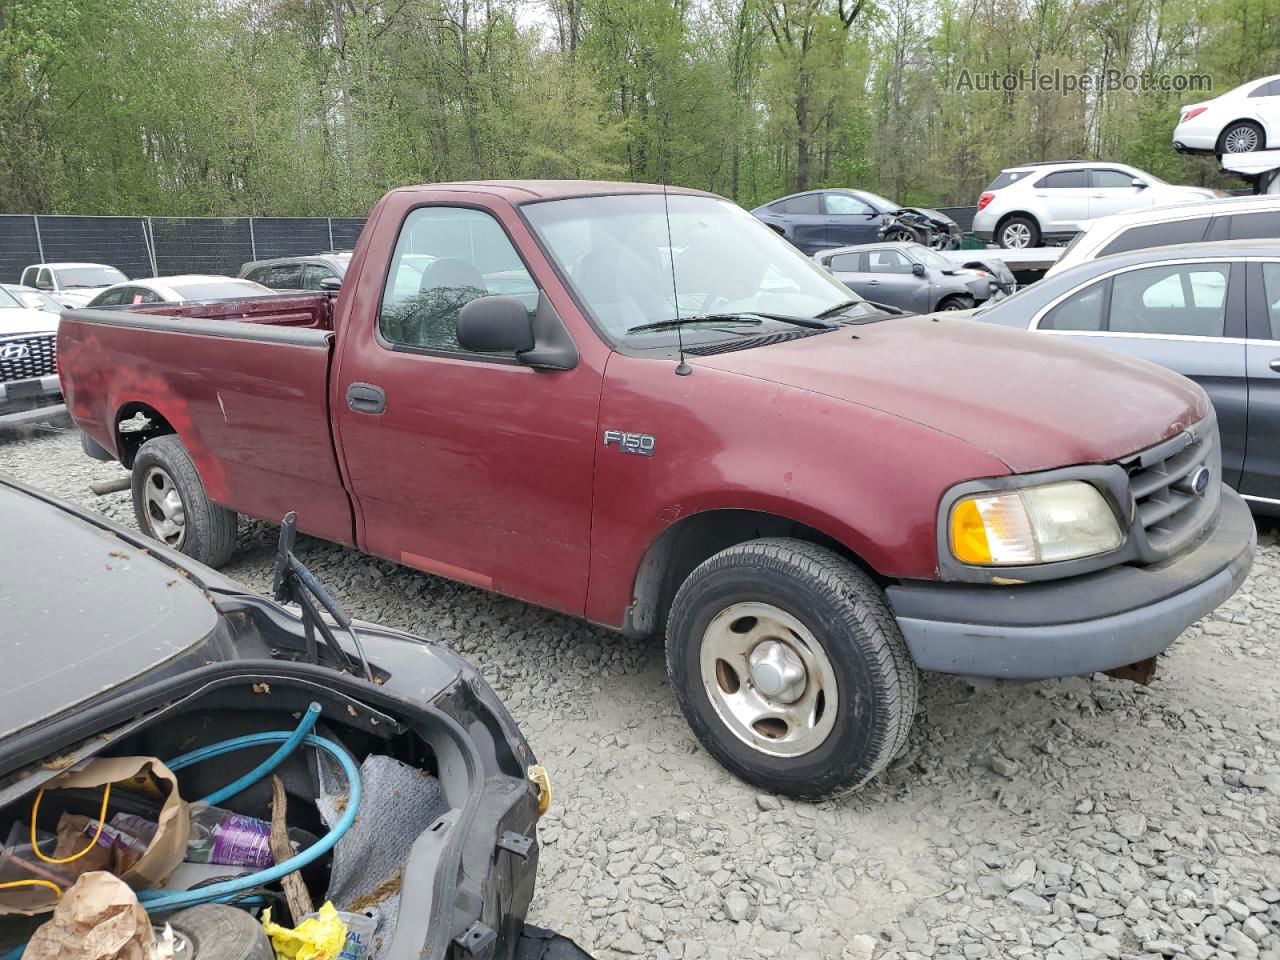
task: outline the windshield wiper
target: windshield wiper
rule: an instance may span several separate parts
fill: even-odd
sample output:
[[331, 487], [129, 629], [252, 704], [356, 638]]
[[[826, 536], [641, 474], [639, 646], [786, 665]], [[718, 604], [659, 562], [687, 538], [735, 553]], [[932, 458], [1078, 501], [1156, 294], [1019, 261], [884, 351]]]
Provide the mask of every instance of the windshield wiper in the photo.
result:
[[840, 302], [822, 311], [815, 316], [818, 318], [824, 318], [836, 314], [853, 306], [857, 306], [869, 301], [854, 300], [851, 299]]
[[642, 332], [648, 330], [657, 330], [682, 325], [706, 322], [730, 322], [757, 325], [766, 320], [776, 321], [813, 329], [833, 329], [834, 325], [818, 318], [803, 317], [770, 313], [759, 311], [734, 311], [721, 313], [702, 314], [643, 324], [628, 329], [627, 333]]

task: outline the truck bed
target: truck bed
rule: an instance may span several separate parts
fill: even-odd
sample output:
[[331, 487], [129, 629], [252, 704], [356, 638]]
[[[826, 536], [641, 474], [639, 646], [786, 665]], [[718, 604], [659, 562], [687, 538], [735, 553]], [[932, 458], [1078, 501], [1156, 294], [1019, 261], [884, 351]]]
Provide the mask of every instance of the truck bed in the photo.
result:
[[68, 408], [87, 434], [127, 465], [137, 442], [121, 424], [139, 414], [168, 423], [185, 443], [212, 501], [273, 523], [303, 502], [310, 505], [298, 515], [302, 531], [349, 545], [353, 540], [351, 505], [341, 479], [330, 427], [328, 385], [333, 340], [332, 297], [328, 294], [284, 295], [233, 301], [65, 311], [59, 330], [59, 362]]

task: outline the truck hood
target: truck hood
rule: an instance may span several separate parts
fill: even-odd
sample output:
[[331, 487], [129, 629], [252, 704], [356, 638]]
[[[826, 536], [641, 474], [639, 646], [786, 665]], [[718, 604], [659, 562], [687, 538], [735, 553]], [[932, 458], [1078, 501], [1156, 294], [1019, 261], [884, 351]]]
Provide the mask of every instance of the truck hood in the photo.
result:
[[766, 346], [691, 359], [691, 363], [794, 387], [874, 409], [933, 428], [964, 441], [998, 458], [1016, 473], [1114, 460], [1170, 437], [1207, 415], [1210, 403], [1201, 388], [1178, 374], [1141, 360], [1047, 336], [961, 319], [925, 316], [885, 320]]

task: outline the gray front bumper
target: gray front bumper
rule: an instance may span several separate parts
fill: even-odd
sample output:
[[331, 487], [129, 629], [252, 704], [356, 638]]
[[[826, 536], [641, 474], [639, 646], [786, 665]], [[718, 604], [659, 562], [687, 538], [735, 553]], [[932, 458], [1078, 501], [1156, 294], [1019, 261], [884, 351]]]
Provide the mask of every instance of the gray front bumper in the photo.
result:
[[[887, 587], [886, 593], [915, 662], [920, 669], [981, 678], [1036, 679], [1087, 674], [1125, 666], [1160, 654], [1189, 626], [1218, 607], [1235, 592], [1250, 571], [1256, 544], [1256, 529], [1247, 506], [1235, 492], [1224, 487], [1222, 509], [1216, 526], [1209, 535], [1173, 559], [1152, 567], [1121, 566], [1070, 579], [1015, 586], [973, 586], [913, 583]], [[948, 610], [964, 613], [963, 620], [942, 617]]]

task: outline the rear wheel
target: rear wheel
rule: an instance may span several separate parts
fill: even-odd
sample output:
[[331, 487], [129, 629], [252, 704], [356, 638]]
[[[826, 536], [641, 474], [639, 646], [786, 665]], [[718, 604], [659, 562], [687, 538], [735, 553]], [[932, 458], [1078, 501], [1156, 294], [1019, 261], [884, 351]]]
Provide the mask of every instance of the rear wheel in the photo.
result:
[[938, 310], [943, 311], [953, 311], [971, 309], [976, 305], [973, 296], [955, 295], [943, 299], [939, 304]]
[[1242, 121], [1231, 125], [1225, 130], [1221, 136], [1219, 144], [1219, 154], [1228, 154], [1247, 153], [1264, 149], [1264, 132], [1260, 126], [1250, 121]]
[[677, 701], [702, 745], [735, 775], [762, 788], [811, 801], [851, 793], [881, 771], [905, 745], [917, 702], [917, 673], [881, 590], [861, 570], [829, 549], [802, 541], [778, 538], [752, 541], [720, 552], [695, 569], [678, 591], [668, 620], [667, 667]]
[[166, 435], [149, 440], [139, 448], [132, 467], [132, 490], [135, 515], [139, 528], [150, 537], [215, 569], [228, 561], [235, 549], [237, 514], [217, 505], [210, 500], [187, 450], [177, 436]]
[[1018, 215], [1009, 218], [1003, 222], [997, 231], [996, 239], [1000, 246], [1009, 249], [1024, 249], [1039, 246], [1041, 236], [1038, 224], [1030, 217]]

